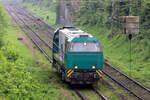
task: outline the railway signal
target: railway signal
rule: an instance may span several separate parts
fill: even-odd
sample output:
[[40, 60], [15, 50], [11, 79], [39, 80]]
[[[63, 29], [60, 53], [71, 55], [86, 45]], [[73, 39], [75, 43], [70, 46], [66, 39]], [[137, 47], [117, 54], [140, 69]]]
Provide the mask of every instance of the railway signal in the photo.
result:
[[124, 16], [122, 17], [123, 21], [123, 33], [128, 34], [139, 34], [139, 16]]
[[[132, 51], [132, 44], [131, 46], [132, 42], [131, 44], [132, 40], [131, 42], [133, 35], [134, 34], [139, 34], [139, 16], [134, 16], [128, 15], [130, 16], [124, 16], [122, 17], [123, 21], [123, 32], [124, 34], [128, 34], [128, 36], [130, 43], [130, 71], [131, 69], [131, 65], [132, 59], [131, 61]], [[131, 77], [131, 72], [130, 75]]]

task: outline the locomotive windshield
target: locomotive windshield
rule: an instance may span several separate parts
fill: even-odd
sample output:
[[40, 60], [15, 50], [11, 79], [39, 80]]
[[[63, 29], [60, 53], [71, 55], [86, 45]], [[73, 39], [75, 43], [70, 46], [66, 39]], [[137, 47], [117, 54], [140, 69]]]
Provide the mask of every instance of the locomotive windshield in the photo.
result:
[[102, 51], [100, 43], [90, 42], [75, 42], [71, 43], [69, 48], [69, 52], [102, 52]]

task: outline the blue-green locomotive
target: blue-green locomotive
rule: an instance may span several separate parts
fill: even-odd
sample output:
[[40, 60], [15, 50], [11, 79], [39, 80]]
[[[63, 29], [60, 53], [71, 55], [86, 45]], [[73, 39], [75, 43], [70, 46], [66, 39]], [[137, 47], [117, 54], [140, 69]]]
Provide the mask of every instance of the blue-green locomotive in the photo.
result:
[[95, 83], [102, 77], [103, 63], [103, 55], [102, 48], [100, 43], [96, 38], [89, 34], [79, 29], [72, 27], [64, 27], [56, 30], [53, 37], [53, 65], [61, 75], [62, 80], [69, 82], [72, 84], [91, 84]]

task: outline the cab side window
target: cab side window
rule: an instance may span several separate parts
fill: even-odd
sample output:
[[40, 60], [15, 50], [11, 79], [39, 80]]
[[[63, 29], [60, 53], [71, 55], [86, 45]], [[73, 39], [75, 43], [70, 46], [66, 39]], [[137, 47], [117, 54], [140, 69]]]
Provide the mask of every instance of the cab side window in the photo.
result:
[[68, 52], [69, 44], [69, 43], [66, 38], [65, 43], [65, 52]]
[[53, 51], [54, 53], [58, 53], [59, 51], [59, 34], [57, 34], [54, 36], [53, 43]]

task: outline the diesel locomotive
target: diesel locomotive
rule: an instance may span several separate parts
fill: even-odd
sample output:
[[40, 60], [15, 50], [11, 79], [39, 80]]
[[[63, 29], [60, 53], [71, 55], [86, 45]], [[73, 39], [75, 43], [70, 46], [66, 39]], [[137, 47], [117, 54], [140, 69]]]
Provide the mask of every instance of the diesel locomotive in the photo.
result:
[[53, 37], [53, 52], [52, 57], [53, 55], [53, 61], [52, 66], [56, 68], [58, 72], [59, 74], [60, 72], [61, 78], [62, 80], [68, 82], [72, 84], [93, 84], [97, 82], [101, 77], [102, 79], [103, 61], [103, 55], [102, 48], [101, 44], [98, 39], [97, 39], [91, 35], [77, 28], [73, 27], [64, 27], [56, 30]]

